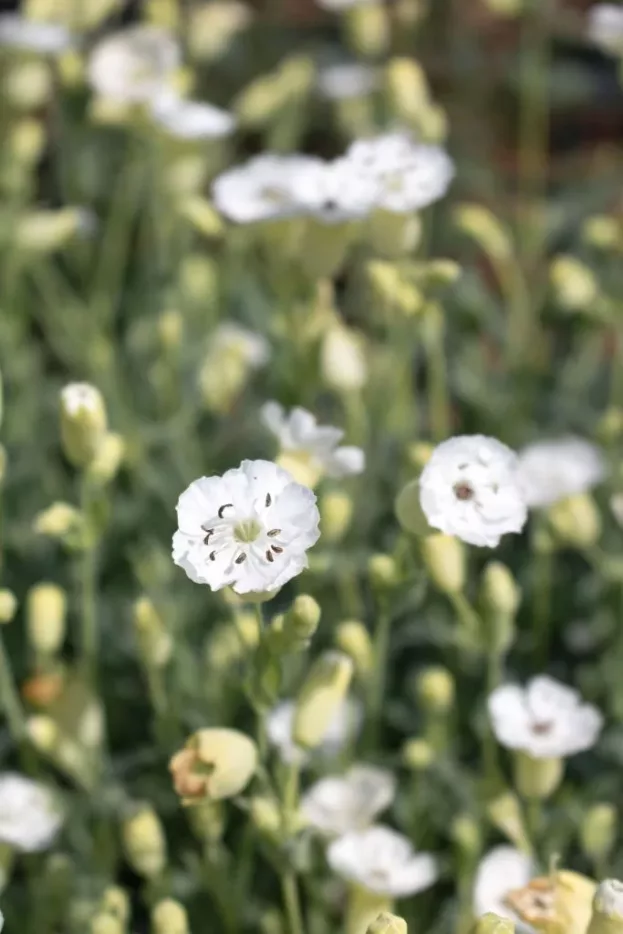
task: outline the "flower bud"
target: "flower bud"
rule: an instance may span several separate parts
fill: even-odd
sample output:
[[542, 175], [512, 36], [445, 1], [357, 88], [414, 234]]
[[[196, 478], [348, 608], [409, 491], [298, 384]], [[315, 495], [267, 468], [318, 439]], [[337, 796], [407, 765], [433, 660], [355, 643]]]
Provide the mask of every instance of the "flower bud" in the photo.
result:
[[335, 641], [338, 648], [352, 659], [357, 674], [364, 679], [372, 670], [374, 659], [374, 652], [371, 638], [366, 626], [358, 620], [340, 622], [336, 630]]
[[563, 870], [555, 873], [550, 876], [534, 879], [526, 887], [509, 893], [506, 898], [506, 903], [519, 917], [523, 921], [546, 934], [585, 934], [592, 914], [592, 903], [597, 887], [594, 881], [577, 873]]
[[5, 100], [19, 111], [31, 111], [43, 107], [49, 98], [52, 88], [52, 76], [48, 65], [44, 60], [30, 58], [20, 61], [15, 61], [8, 70], [4, 77], [4, 90]]
[[434, 450], [434, 446], [427, 442], [416, 442], [409, 445], [407, 450], [407, 454], [409, 461], [418, 472], [419, 475], [430, 459]]
[[152, 879], [160, 875], [165, 868], [167, 859], [166, 842], [160, 821], [154, 810], [148, 806], [144, 806], [133, 815], [124, 821], [122, 828], [122, 836], [125, 853], [129, 864], [139, 875], [147, 879]]
[[390, 40], [390, 25], [389, 12], [383, 4], [373, 1], [363, 4], [357, 4], [347, 9], [344, 16], [349, 43], [355, 52], [363, 58], [375, 58], [384, 54], [387, 50]]
[[610, 217], [606, 215], [595, 215], [587, 220], [584, 224], [582, 230], [582, 234], [583, 238], [587, 244], [597, 249], [610, 250], [620, 250], [623, 246], [623, 229], [620, 223], [614, 217]]
[[243, 4], [226, 0], [216, 0], [210, 4], [190, 7], [189, 16], [189, 26], [188, 30], [189, 52], [192, 57], [204, 61], [214, 61], [226, 53], [237, 36], [248, 24], [252, 16], [251, 10]]
[[125, 934], [126, 930], [125, 924], [117, 917], [111, 914], [105, 913], [99, 913], [91, 920], [90, 927], [90, 934]]
[[455, 684], [451, 673], [446, 669], [439, 666], [426, 669], [418, 674], [416, 681], [416, 691], [420, 702], [426, 711], [433, 714], [446, 714], [453, 708], [455, 696]]
[[388, 102], [399, 123], [417, 128], [420, 114], [430, 101], [430, 93], [424, 70], [414, 59], [405, 57], [395, 57], [386, 65], [385, 80]]
[[59, 730], [57, 725], [51, 717], [44, 715], [35, 715], [28, 718], [26, 726], [29, 738], [35, 748], [47, 756], [54, 752], [59, 739]]
[[408, 934], [408, 928], [405, 920], [393, 914], [386, 912], [382, 912], [368, 927], [366, 934]]
[[430, 535], [432, 531], [424, 514], [420, 502], [420, 496], [419, 479], [413, 479], [400, 492], [395, 502], [395, 514], [402, 528], [414, 535], [419, 536]]
[[317, 602], [312, 596], [305, 594], [297, 596], [288, 611], [284, 614], [282, 631], [285, 643], [293, 649], [303, 649], [308, 646], [319, 625], [321, 610]]
[[593, 861], [601, 861], [612, 852], [616, 840], [618, 820], [616, 808], [612, 804], [602, 803], [591, 806], [585, 814], [580, 827], [580, 838], [583, 851]]
[[34, 529], [36, 533], [59, 539], [63, 539], [68, 535], [77, 531], [83, 525], [83, 518], [81, 512], [75, 507], [65, 502], [56, 502], [36, 516], [34, 523]]
[[570, 496], [552, 505], [547, 512], [547, 517], [551, 528], [554, 535], [562, 545], [580, 549], [590, 547], [596, 544], [600, 536], [602, 527], [601, 516], [593, 499], [587, 492]]
[[324, 494], [320, 497], [319, 506], [323, 536], [329, 543], [337, 543], [343, 538], [348, 529], [352, 518], [354, 506], [352, 498], [349, 494], [336, 490]]
[[26, 603], [26, 620], [29, 643], [36, 653], [46, 656], [54, 656], [62, 646], [66, 633], [67, 598], [64, 590], [56, 585], [49, 583], [41, 583], [31, 588], [28, 593]]
[[209, 728], [197, 731], [187, 742], [183, 750], [174, 755], [169, 764], [176, 792], [181, 796], [183, 805], [191, 805], [207, 799], [217, 800], [237, 796], [252, 778], [258, 763], [258, 753], [254, 742], [244, 734], [236, 730], [224, 728]]
[[252, 824], [261, 836], [274, 843], [278, 843], [282, 835], [282, 820], [281, 811], [277, 802], [272, 798], [265, 795], [258, 795], [251, 798], [249, 804], [249, 813]]
[[14, 594], [8, 588], [0, 588], [0, 625], [10, 623], [13, 619], [17, 610], [18, 602]]
[[120, 434], [108, 431], [103, 437], [88, 468], [89, 477], [97, 484], [106, 485], [115, 478], [122, 464], [126, 450], [126, 443]]
[[224, 222], [209, 201], [199, 195], [190, 195], [182, 200], [178, 206], [179, 213], [184, 218], [201, 234], [207, 238], [214, 239], [221, 237], [225, 230]]
[[362, 389], [368, 380], [368, 369], [364, 339], [360, 333], [341, 324], [336, 323], [328, 329], [321, 346], [320, 360], [322, 377], [327, 386], [338, 391], [355, 392]]
[[147, 667], [160, 668], [165, 666], [170, 659], [173, 647], [172, 639], [162, 619], [151, 601], [146, 596], [142, 596], [134, 603], [133, 621], [140, 654], [143, 661]]
[[475, 204], [462, 204], [455, 210], [455, 220], [459, 228], [467, 235], [477, 242], [487, 256], [498, 262], [506, 262], [513, 257], [513, 245], [509, 233], [497, 218], [485, 207]]
[[172, 899], [165, 899], [157, 904], [152, 910], [151, 919], [151, 928], [152, 934], [190, 934], [187, 913], [183, 906], [178, 902]]
[[307, 748], [314, 748], [321, 743], [337, 709], [343, 701], [350, 685], [354, 668], [352, 660], [341, 652], [329, 651], [322, 654], [312, 666], [303, 684], [296, 702], [293, 725], [293, 740], [295, 744]]
[[415, 772], [423, 772], [428, 770], [435, 760], [435, 751], [433, 747], [427, 740], [418, 738], [406, 740], [402, 748], [402, 759], [406, 767]]
[[61, 249], [69, 243], [77, 234], [87, 232], [93, 227], [93, 216], [87, 213], [84, 209], [73, 207], [67, 207], [56, 210], [33, 210], [23, 216], [19, 221], [15, 230], [15, 237], [16, 245], [26, 252], [37, 254], [49, 254]]
[[497, 561], [491, 561], [486, 565], [482, 575], [481, 581], [483, 604], [491, 613], [513, 616], [516, 614], [521, 598], [521, 592], [512, 574], [505, 565]]
[[563, 777], [564, 771], [564, 760], [555, 758], [535, 758], [525, 753], [519, 752], [514, 755], [514, 775], [516, 788], [522, 797], [530, 799], [544, 800], [548, 798], [557, 790]]
[[478, 918], [471, 929], [470, 934], [514, 934], [515, 930], [515, 924], [510, 918], [503, 918], [493, 913], [487, 913]]
[[461, 542], [456, 538], [440, 533], [435, 533], [423, 539], [421, 543], [422, 555], [428, 573], [433, 583], [442, 593], [453, 594], [462, 592], [465, 584], [465, 551]]
[[124, 889], [119, 886], [110, 886], [104, 891], [100, 905], [101, 911], [119, 919], [124, 925], [129, 921], [131, 912], [130, 899], [128, 894]]
[[464, 855], [471, 859], [475, 859], [480, 853], [482, 849], [482, 834], [480, 824], [475, 818], [468, 814], [458, 814], [451, 823], [451, 832], [452, 838], [457, 846]]
[[602, 882], [598, 888], [594, 899], [592, 915], [587, 934], [623, 934], [623, 882], [613, 879], [609, 879]]
[[25, 168], [34, 165], [42, 154], [46, 141], [46, 137], [41, 123], [33, 119], [22, 119], [13, 126], [8, 139], [9, 149], [13, 158], [17, 160], [21, 166]]
[[88, 383], [73, 383], [66, 386], [61, 392], [61, 439], [65, 456], [75, 467], [86, 467], [93, 459], [106, 431], [107, 419], [105, 404], [102, 396], [98, 389]]
[[487, 807], [487, 814], [492, 824], [500, 831], [519, 849], [525, 852], [530, 852], [531, 848], [519, 800], [512, 792], [505, 792], [490, 800]]
[[169, 309], [160, 314], [157, 323], [157, 327], [159, 340], [162, 347], [165, 351], [173, 351], [178, 349], [182, 341], [184, 325], [184, 319], [182, 314], [176, 309]]
[[599, 290], [597, 282], [590, 268], [571, 256], [558, 256], [553, 261], [550, 267], [550, 281], [557, 303], [567, 311], [580, 311], [588, 309], [595, 303], [599, 296]]
[[399, 578], [398, 570], [395, 559], [392, 556], [383, 554], [377, 554], [370, 557], [368, 561], [368, 572], [372, 589], [378, 593], [383, 593], [392, 589], [397, 585]]

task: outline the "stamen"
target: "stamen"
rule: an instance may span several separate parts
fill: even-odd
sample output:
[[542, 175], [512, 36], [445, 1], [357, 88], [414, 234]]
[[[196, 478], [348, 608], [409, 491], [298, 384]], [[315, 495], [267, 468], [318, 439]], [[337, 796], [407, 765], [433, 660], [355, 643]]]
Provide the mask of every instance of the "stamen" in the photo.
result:
[[215, 561], [216, 559], [216, 552], [214, 551], [212, 551], [209, 556], [209, 558], [211, 561]]
[[265, 506], [269, 508], [272, 503], [272, 498], [270, 493], [269, 492], [266, 496], [265, 502]]
[[271, 563], [275, 562], [274, 561], [274, 557], [271, 551], [266, 551], [266, 559]]
[[272, 551], [278, 554], [282, 553], [283, 552], [283, 548], [279, 546], [273, 544], [271, 547]]
[[209, 545], [210, 537], [214, 534], [214, 530], [212, 529], [208, 529], [205, 537], [203, 541], [205, 545]]
[[463, 482], [458, 482], [454, 487], [454, 492], [457, 498], [462, 501], [466, 501], [471, 500], [474, 496], [474, 491], [471, 486], [467, 483]]
[[220, 518], [224, 518], [223, 513], [225, 509], [229, 508], [233, 508], [233, 504], [231, 503], [227, 503], [219, 507], [218, 512], [218, 517]]
[[275, 529], [268, 531], [267, 535], [270, 537], [274, 537], [280, 534], [282, 530], [280, 529]]
[[247, 554], [243, 552], [235, 559], [235, 563], [239, 565], [243, 563], [247, 558]]

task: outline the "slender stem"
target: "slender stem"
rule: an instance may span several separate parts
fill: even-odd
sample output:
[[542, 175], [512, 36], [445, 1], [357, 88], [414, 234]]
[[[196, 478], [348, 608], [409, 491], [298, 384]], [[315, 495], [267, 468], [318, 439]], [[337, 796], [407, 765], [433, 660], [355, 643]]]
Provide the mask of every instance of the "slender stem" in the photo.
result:
[[533, 619], [534, 656], [537, 671], [541, 669], [548, 659], [552, 625], [551, 626], [552, 604], [553, 574], [554, 565], [552, 552], [546, 551], [538, 551], [533, 548], [533, 560], [535, 568]]
[[[96, 601], [97, 579], [97, 553], [95, 543], [89, 538], [80, 556], [80, 595], [81, 617], [81, 647], [82, 663], [88, 680], [93, 682], [95, 678], [96, 664], [98, 648], [98, 634]], [[81, 480], [80, 495], [81, 507], [88, 523], [88, 514], [90, 502], [90, 492], [88, 480], [83, 476]]]
[[424, 342], [427, 354], [428, 374], [428, 391], [429, 417], [431, 433], [434, 440], [439, 442], [447, 438], [450, 432], [450, 406], [444, 338], [445, 330], [442, 312], [432, 308], [429, 313], [431, 317], [430, 325], [424, 327]]
[[383, 702], [385, 693], [390, 638], [391, 620], [388, 607], [382, 604], [378, 608], [378, 616], [374, 640], [374, 671], [371, 679], [369, 701], [369, 748], [373, 748], [377, 744], [381, 723]]
[[304, 934], [304, 927], [296, 876], [293, 870], [289, 869], [285, 869], [281, 875], [281, 881], [282, 893], [289, 930], [289, 934]]
[[220, 857], [217, 845], [213, 843], [207, 843], [204, 848], [205, 877], [208, 890], [220, 915], [224, 931], [228, 934], [234, 934], [238, 929], [237, 911], [238, 907], [235, 900], [230, 897], [230, 880]]
[[[283, 899], [289, 928], [289, 934], [304, 934], [304, 927], [297, 880], [295, 871], [285, 864], [280, 872]], [[291, 821], [298, 809], [300, 765], [295, 761], [289, 765], [282, 792], [282, 830], [286, 841], [290, 834]]]
[[9, 659], [5, 647], [3, 637], [0, 630], [0, 701], [14, 742], [18, 745], [24, 742], [27, 737], [26, 719], [13, 676]]

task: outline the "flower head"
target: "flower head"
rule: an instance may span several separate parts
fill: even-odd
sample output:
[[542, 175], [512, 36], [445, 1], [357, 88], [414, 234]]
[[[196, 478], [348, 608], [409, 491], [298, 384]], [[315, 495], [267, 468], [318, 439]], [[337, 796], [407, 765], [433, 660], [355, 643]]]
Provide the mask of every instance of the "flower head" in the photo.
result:
[[293, 193], [299, 211], [302, 215], [309, 216], [324, 224], [342, 223], [364, 217], [378, 204], [380, 191], [378, 181], [373, 177], [362, 172], [348, 158], [344, 157], [328, 162], [318, 159], [311, 162], [293, 177]]
[[224, 355], [238, 360], [251, 369], [259, 369], [269, 361], [271, 353], [269, 342], [261, 335], [249, 330], [234, 322], [225, 322], [217, 327], [210, 339], [210, 351], [220, 358]]
[[607, 3], [599, 3], [590, 8], [589, 13], [588, 31], [590, 39], [608, 53], [616, 55], [623, 55], [623, 8], [619, 4]]
[[[477, 917], [490, 912], [516, 921], [517, 917], [506, 904], [506, 896], [513, 890], [526, 886], [532, 877], [534, 868], [532, 861], [527, 855], [514, 847], [503, 844], [490, 850], [480, 862], [476, 874], [473, 896], [474, 913]], [[526, 931], [525, 927], [520, 930]]]
[[498, 741], [507, 748], [522, 751], [534, 758], [562, 759], [588, 749], [595, 745], [602, 728], [603, 716], [594, 706], [583, 703], [579, 694], [574, 690], [547, 676], [538, 676], [530, 681], [525, 688], [509, 685], [499, 687], [489, 696], [488, 707], [493, 730]]
[[347, 153], [346, 159], [355, 171], [375, 180], [381, 186], [377, 206], [393, 213], [410, 213], [420, 210], [444, 196], [454, 176], [454, 164], [446, 152], [437, 146], [415, 142], [408, 133], [396, 132], [365, 140], [359, 140], [352, 144]]
[[517, 478], [517, 457], [511, 449], [495, 439], [479, 435], [454, 437], [442, 443], [435, 449], [420, 478], [420, 503], [430, 525], [449, 535], [454, 535], [471, 544], [481, 546], [496, 547], [504, 533], [521, 531], [527, 519], [527, 510]]
[[180, 49], [175, 39], [169, 32], [154, 25], [140, 24], [106, 37], [96, 45], [89, 60], [88, 71], [90, 84], [101, 97], [124, 104], [151, 103], [165, 90], [172, 75], [180, 63]]
[[536, 442], [525, 447], [518, 455], [518, 469], [519, 479], [527, 505], [532, 508], [539, 508], [549, 506], [566, 497], [588, 491], [603, 480], [606, 472], [606, 467], [602, 453], [598, 447], [583, 439], [574, 437], [568, 437], [556, 440]]
[[2, 773], [0, 777], [0, 843], [4, 843], [24, 852], [33, 852], [45, 849], [51, 844], [63, 823], [63, 816], [53, 794], [47, 787], [16, 773]]
[[[309, 754], [294, 743], [292, 738], [296, 703], [289, 700], [278, 703], [269, 714], [266, 723], [269, 742], [277, 748], [282, 759], [288, 763], [305, 762]], [[358, 733], [361, 725], [362, 713], [358, 704], [348, 697], [340, 706], [334, 716], [324, 737], [319, 750], [328, 756], [334, 756]]]
[[312, 826], [321, 833], [331, 836], [339, 836], [368, 826], [384, 810], [392, 803], [396, 790], [396, 779], [390, 771], [367, 765], [354, 765], [345, 775], [326, 777], [315, 783], [304, 795], [301, 806], [304, 815]]
[[62, 25], [35, 21], [15, 13], [5, 13], [0, 16], [0, 45], [18, 49], [52, 55], [64, 52], [72, 46], [72, 37], [68, 30]]
[[287, 472], [271, 462], [262, 460], [244, 460], [239, 468], [230, 469], [222, 476], [202, 477], [192, 483], [180, 497], [177, 506], [179, 528], [173, 538], [173, 559], [194, 582], [207, 584], [215, 591], [231, 585], [238, 594], [276, 590], [307, 567], [306, 551], [319, 539], [319, 515], [314, 494], [307, 488], [295, 482]]
[[389, 827], [379, 824], [360, 831], [352, 831], [338, 838], [329, 845], [327, 857], [330, 866], [337, 874], [371, 892], [388, 897], [406, 897], [430, 887], [438, 878], [438, 867], [433, 855], [415, 852], [409, 840]]
[[206, 799], [217, 800], [235, 796], [247, 785], [256, 769], [258, 761], [257, 748], [251, 739], [237, 730], [222, 728], [198, 730], [188, 741], [183, 749], [175, 754], [169, 764], [175, 789], [185, 804], [199, 803]]
[[283, 465], [298, 478], [312, 487], [322, 475], [340, 477], [363, 472], [365, 464], [365, 454], [360, 448], [352, 446], [338, 446], [343, 436], [342, 430], [329, 426], [319, 426], [314, 416], [303, 408], [295, 407], [287, 414], [282, 406], [276, 402], [268, 402], [262, 407], [261, 416], [263, 423], [279, 439]]
[[170, 136], [185, 140], [216, 139], [230, 135], [235, 128], [236, 121], [233, 115], [208, 103], [186, 100], [180, 97], [172, 91], [167, 89], [153, 101], [151, 111], [154, 119]]
[[326, 66], [319, 74], [317, 83], [320, 93], [327, 98], [333, 100], [341, 100], [366, 96], [376, 89], [379, 83], [379, 72], [371, 66], [355, 62], [346, 62]]

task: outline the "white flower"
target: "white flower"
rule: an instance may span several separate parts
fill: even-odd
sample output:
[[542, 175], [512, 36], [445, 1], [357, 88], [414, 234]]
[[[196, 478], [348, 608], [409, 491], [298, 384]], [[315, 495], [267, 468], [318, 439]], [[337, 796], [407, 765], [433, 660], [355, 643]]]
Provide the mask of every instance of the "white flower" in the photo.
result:
[[507, 748], [524, 752], [534, 758], [563, 758], [589, 749], [595, 745], [603, 726], [603, 717], [595, 707], [584, 703], [576, 691], [547, 676], [539, 676], [532, 679], [525, 688], [509, 685], [499, 687], [489, 697], [488, 708], [494, 734], [499, 742]]
[[387, 770], [367, 765], [354, 765], [342, 776], [332, 776], [324, 778], [317, 782], [302, 796], [301, 808], [304, 816], [314, 828], [323, 834], [331, 836], [339, 836], [368, 826], [384, 810], [392, 803], [396, 792], [396, 783], [395, 776]]
[[364, 217], [378, 204], [380, 193], [379, 182], [374, 177], [358, 170], [348, 158], [340, 158], [328, 163], [320, 159], [312, 161], [293, 177], [293, 193], [298, 209], [302, 214], [311, 216], [326, 224], [339, 223]]
[[[294, 701], [282, 701], [273, 708], [268, 715], [266, 725], [269, 742], [277, 749], [283, 761], [287, 763], [304, 763], [310, 754], [294, 744], [292, 738], [295, 705]], [[320, 751], [328, 757], [332, 757], [338, 754], [346, 744], [356, 736], [360, 729], [362, 720], [362, 712], [360, 706], [352, 698], [347, 698], [337, 710], [320, 747]]]
[[623, 919], [623, 882], [615, 879], [606, 879], [600, 884], [596, 893], [594, 904], [594, 912], [603, 918], [607, 930], [607, 919], [612, 923], [615, 930]]
[[426, 853], [416, 853], [408, 839], [391, 828], [378, 824], [361, 831], [352, 831], [337, 839], [329, 845], [327, 853], [328, 862], [332, 870], [349, 881], [379, 895], [399, 898], [411, 895], [430, 887], [438, 878], [438, 866], [434, 857]]
[[338, 13], [355, 7], [362, 6], [375, 2], [375, 0], [317, 0], [319, 6], [327, 10]]
[[210, 353], [220, 357], [225, 356], [234, 357], [251, 370], [259, 369], [269, 362], [271, 354], [270, 344], [262, 335], [249, 330], [234, 322], [225, 322], [217, 327], [210, 339]]
[[321, 346], [320, 355], [320, 363], [323, 380], [329, 386], [339, 391], [350, 392], [356, 392], [364, 387], [368, 379], [368, 367], [365, 342], [361, 333], [340, 323], [336, 322], [328, 327]]
[[303, 408], [295, 407], [287, 414], [279, 403], [273, 401], [265, 403], [261, 411], [261, 419], [266, 426], [279, 440], [281, 452], [286, 454], [286, 464], [292, 462], [294, 466], [299, 459], [305, 472], [313, 481], [324, 475], [338, 477], [361, 473], [365, 466], [365, 454], [360, 448], [353, 446], [338, 446], [343, 436], [343, 430], [329, 426], [319, 426], [314, 416]]
[[61, 403], [62, 407], [70, 416], [75, 417], [82, 415], [82, 414], [99, 415], [104, 405], [103, 398], [100, 391], [94, 386], [88, 383], [69, 383], [61, 391]]
[[317, 83], [319, 91], [328, 99], [339, 100], [366, 96], [376, 89], [379, 83], [379, 71], [373, 67], [356, 62], [348, 62], [329, 65], [322, 69], [318, 76]]
[[181, 61], [180, 50], [175, 38], [165, 30], [153, 25], [140, 24], [106, 37], [95, 47], [91, 54], [88, 66], [89, 81], [94, 90], [103, 98], [126, 104], [151, 102], [166, 89], [169, 80]]
[[616, 55], [623, 55], [623, 6], [616, 4], [603, 3], [593, 6], [589, 11], [588, 31], [590, 39], [608, 53]]
[[294, 192], [294, 180], [300, 173], [316, 166], [316, 160], [309, 156], [297, 155], [281, 155], [267, 153], [253, 158], [243, 165], [235, 167], [219, 175], [213, 183], [212, 192], [215, 206], [226, 217], [238, 223], [252, 223], [295, 216], [301, 211]]
[[474, 914], [477, 918], [489, 912], [514, 921], [520, 934], [532, 929], [519, 923], [516, 914], [505, 905], [505, 898], [513, 890], [527, 886], [533, 877], [535, 868], [531, 859], [526, 854], [511, 846], [502, 845], [491, 849], [479, 863], [474, 884], [473, 899]]
[[49, 846], [58, 832], [63, 822], [63, 816], [53, 794], [47, 787], [17, 773], [2, 773], [0, 777], [0, 841], [23, 852], [32, 852], [42, 850]]
[[0, 14], [0, 45], [45, 54], [60, 54], [72, 46], [72, 38], [70, 33], [63, 25], [36, 21], [13, 13]]
[[420, 504], [431, 526], [474, 545], [496, 547], [504, 533], [521, 531], [527, 519], [527, 510], [518, 481], [517, 472], [517, 457], [511, 449], [495, 439], [479, 435], [453, 437], [436, 447], [420, 478]]
[[392, 213], [410, 213], [420, 210], [444, 196], [455, 174], [454, 164], [446, 152], [438, 146], [415, 142], [407, 133], [396, 132], [365, 140], [359, 140], [352, 144], [345, 157], [357, 174], [361, 173], [375, 180], [380, 186], [378, 206]]
[[271, 462], [262, 460], [244, 460], [239, 468], [230, 469], [222, 476], [202, 477], [192, 483], [180, 496], [177, 507], [179, 529], [173, 537], [173, 559], [194, 582], [207, 584], [215, 591], [231, 585], [238, 594], [276, 590], [307, 567], [307, 551], [319, 538], [319, 515], [315, 496], [311, 490], [295, 482], [287, 472]]
[[585, 440], [571, 436], [557, 440], [537, 442], [529, 445], [519, 452], [518, 472], [521, 485], [527, 505], [532, 508], [546, 507], [566, 497], [588, 491], [603, 480], [606, 472], [606, 467], [602, 453], [598, 447]]
[[236, 123], [235, 117], [228, 112], [207, 103], [185, 100], [172, 91], [166, 90], [153, 101], [151, 111], [155, 121], [169, 134], [174, 137], [187, 140], [216, 139], [230, 135], [234, 130]]

